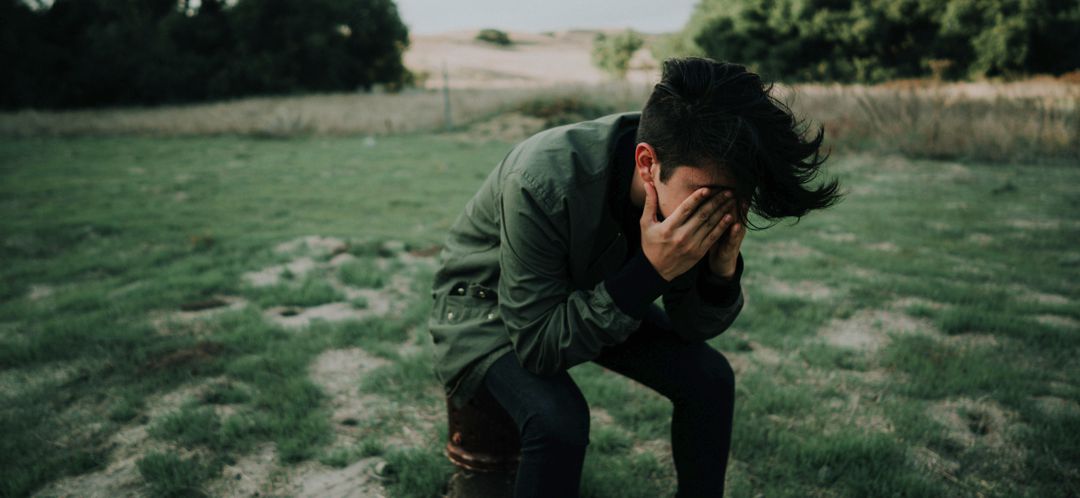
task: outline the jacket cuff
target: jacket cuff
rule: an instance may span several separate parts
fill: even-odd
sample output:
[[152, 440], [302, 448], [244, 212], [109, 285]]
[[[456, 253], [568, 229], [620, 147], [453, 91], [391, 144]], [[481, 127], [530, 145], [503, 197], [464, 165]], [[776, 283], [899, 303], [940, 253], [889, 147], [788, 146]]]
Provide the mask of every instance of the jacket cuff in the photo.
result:
[[741, 292], [741, 277], [743, 270], [743, 259], [740, 251], [737, 257], [735, 272], [729, 280], [713, 274], [706, 264], [700, 274], [698, 281], [698, 291], [703, 300], [712, 305], [724, 307], [734, 305]]
[[659, 297], [670, 287], [671, 282], [665, 281], [644, 255], [643, 251], [639, 249], [633, 257], [616, 273], [605, 279], [604, 284], [608, 293], [618, 308], [628, 315], [636, 319], [642, 319], [649, 305]]

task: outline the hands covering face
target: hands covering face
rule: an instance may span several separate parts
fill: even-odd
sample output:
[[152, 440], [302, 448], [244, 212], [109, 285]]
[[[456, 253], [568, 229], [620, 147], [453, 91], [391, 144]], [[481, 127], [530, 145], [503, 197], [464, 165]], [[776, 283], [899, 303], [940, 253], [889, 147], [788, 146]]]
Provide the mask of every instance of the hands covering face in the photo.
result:
[[710, 270], [719, 277], [728, 278], [733, 277], [741, 243], [746, 232], [745, 224], [739, 220], [744, 220], [748, 205], [738, 206], [730, 189], [720, 191], [702, 188], [693, 192], [662, 222], [657, 219], [657, 194], [653, 183], [645, 182], [644, 187], [646, 196], [644, 208], [640, 222], [643, 252], [663, 278], [669, 281], [687, 271], [707, 255]]

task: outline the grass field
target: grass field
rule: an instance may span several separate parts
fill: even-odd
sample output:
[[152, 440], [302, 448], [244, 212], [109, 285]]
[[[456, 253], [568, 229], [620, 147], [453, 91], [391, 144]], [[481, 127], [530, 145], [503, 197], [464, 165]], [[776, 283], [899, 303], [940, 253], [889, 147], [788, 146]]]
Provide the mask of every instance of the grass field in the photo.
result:
[[[0, 495], [160, 496], [343, 495], [437, 496], [453, 469], [440, 452], [446, 438], [445, 403], [431, 369], [425, 324], [436, 247], [471, 193], [512, 144], [465, 140], [455, 135], [411, 135], [372, 139], [311, 137], [277, 140], [223, 136], [206, 138], [29, 138], [0, 140], [2, 271], [0, 306]], [[726, 354], [737, 372], [736, 420], [728, 487], [733, 497], [875, 496], [1063, 497], [1080, 495], [1080, 203], [1080, 170], [1073, 166], [915, 161], [896, 156], [846, 155], [829, 160], [849, 195], [834, 209], [748, 235], [744, 246], [746, 307], [732, 328], [709, 343]], [[590, 363], [570, 369], [590, 403], [594, 423], [583, 481], [584, 497], [670, 497], [675, 485], [668, 438], [670, 403], [647, 389]]]

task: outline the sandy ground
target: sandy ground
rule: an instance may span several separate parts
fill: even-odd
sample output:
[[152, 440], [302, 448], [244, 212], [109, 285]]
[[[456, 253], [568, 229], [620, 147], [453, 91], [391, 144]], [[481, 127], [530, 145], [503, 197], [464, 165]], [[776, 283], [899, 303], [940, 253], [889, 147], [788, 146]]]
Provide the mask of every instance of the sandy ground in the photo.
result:
[[[448, 72], [450, 88], [511, 88], [549, 86], [567, 84], [596, 84], [609, 80], [607, 76], [591, 63], [590, 54], [594, 37], [601, 31], [585, 30], [562, 31], [545, 34], [509, 32], [513, 45], [502, 47], [475, 39], [477, 30], [466, 30], [433, 35], [414, 36], [404, 58], [406, 67], [427, 76], [425, 86], [429, 88], [443, 88], [443, 67]], [[635, 53], [627, 80], [633, 83], [644, 83], [659, 80], [658, 64], [646, 47]]]

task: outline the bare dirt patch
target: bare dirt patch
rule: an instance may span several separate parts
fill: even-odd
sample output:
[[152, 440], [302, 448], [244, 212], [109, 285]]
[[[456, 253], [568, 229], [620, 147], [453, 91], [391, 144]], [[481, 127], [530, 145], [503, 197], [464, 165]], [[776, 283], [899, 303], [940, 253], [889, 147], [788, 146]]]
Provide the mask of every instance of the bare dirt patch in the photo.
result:
[[827, 300], [840, 293], [836, 290], [829, 287], [822, 283], [809, 280], [789, 281], [767, 278], [760, 286], [761, 290], [768, 294], [787, 297], [793, 297], [815, 301]]
[[50, 296], [54, 293], [55, 289], [53, 286], [45, 284], [30, 284], [27, 298], [33, 301], [40, 300]]
[[967, 397], [942, 401], [928, 405], [927, 413], [945, 429], [945, 436], [964, 448], [982, 447], [997, 455], [1002, 466], [1011, 471], [1016, 472], [1020, 471], [1024, 461], [1024, 449], [1013, 442], [1013, 432], [1022, 428], [1017, 414], [1005, 409], [993, 400], [983, 399], [973, 399]]
[[22, 367], [0, 370], [0, 392], [15, 398], [21, 393], [44, 387], [64, 384], [86, 373], [92, 364], [81, 362], [51, 362]]
[[1054, 327], [1064, 329], [1075, 330], [1080, 329], [1080, 322], [1070, 317], [1050, 314], [1043, 314], [1035, 316], [1035, 319], [1040, 323]]
[[246, 273], [243, 278], [253, 286], [266, 286], [280, 284], [282, 272], [289, 271], [295, 278], [314, 272], [324, 277], [329, 285], [342, 293], [348, 301], [326, 303], [312, 307], [276, 306], [264, 310], [263, 314], [268, 320], [287, 328], [300, 329], [318, 320], [333, 322], [401, 314], [415, 297], [412, 286], [418, 272], [436, 266], [434, 255], [417, 255], [406, 250], [406, 245], [399, 241], [386, 241], [379, 248], [379, 256], [373, 259], [375, 267], [381, 271], [391, 273], [385, 284], [377, 288], [366, 288], [349, 285], [340, 280], [338, 268], [358, 258], [348, 252], [346, 243], [334, 237], [307, 236], [278, 244], [274, 251], [297, 257], [293, 261]]
[[889, 303], [887, 307], [892, 310], [903, 311], [913, 308], [926, 308], [936, 310], [940, 310], [946, 308], [947, 304], [938, 302], [923, 298], [910, 296], [908, 297], [898, 298]]
[[874, 243], [864, 245], [864, 247], [870, 250], [876, 251], [893, 253], [894, 252], [899, 252], [899, 247], [894, 243], [887, 241], [882, 242]]
[[[255, 452], [237, 459], [236, 463], [225, 468], [222, 477], [209, 484], [208, 489], [218, 496], [264, 496], [281, 495], [311, 497], [333, 496], [338, 497], [372, 498], [386, 496], [379, 480], [372, 475], [371, 469], [381, 458], [375, 457], [363, 458], [343, 468], [334, 468], [315, 461], [306, 461], [296, 465], [284, 466], [279, 465], [274, 444], [264, 444]], [[379, 407], [388, 403], [381, 397], [361, 392], [359, 386], [361, 379], [370, 372], [389, 363], [386, 359], [375, 356], [360, 348], [326, 350], [315, 358], [308, 367], [308, 376], [328, 396], [334, 435], [333, 447], [353, 447], [367, 437], [359, 427], [361, 421], [376, 417]]]
[[1001, 337], [987, 333], [968, 332], [961, 334], [944, 336], [942, 339], [946, 344], [956, 346], [961, 349], [971, 349], [992, 348], [1001, 345], [1003, 342], [1012, 341], [1012, 339]]
[[[590, 52], [594, 38], [598, 32], [611, 33], [618, 30], [570, 30], [542, 34], [514, 31], [508, 33], [514, 45], [502, 47], [476, 40], [477, 29], [451, 32], [413, 37], [409, 50], [403, 55], [405, 66], [426, 76], [424, 83], [428, 88], [441, 88], [443, 84], [442, 71], [447, 69], [450, 88], [516, 88], [568, 84], [595, 84], [610, 79], [590, 61]], [[657, 62], [646, 49], [642, 48], [632, 58], [626, 80], [638, 85], [655, 81]]]
[[287, 272], [297, 278], [303, 277], [318, 266], [315, 260], [310, 256], [301, 256], [288, 263], [270, 266], [261, 270], [245, 273], [242, 278], [247, 282], [256, 287], [271, 286], [280, 283], [283, 272]]
[[1007, 226], [1023, 230], [1054, 230], [1059, 229], [1062, 225], [1062, 221], [1055, 219], [1024, 219], [1018, 218], [1016, 219], [1010, 219], [1005, 222]]
[[751, 357], [757, 364], [768, 366], [775, 366], [781, 364], [781, 353], [774, 349], [767, 347], [756, 342], [751, 341], [749, 345], [752, 349]]
[[1055, 396], [1039, 396], [1032, 399], [1040, 410], [1048, 415], [1055, 416], [1076, 416], [1080, 415], [1080, 405], [1077, 401]]
[[828, 405], [832, 410], [829, 416], [830, 423], [826, 431], [843, 431], [852, 426], [860, 428], [868, 432], [885, 433], [892, 433], [895, 429], [891, 421], [885, 415], [875, 399], [855, 390], [844, 389], [848, 396], [844, 399], [834, 398], [830, 399]]
[[149, 313], [149, 321], [158, 332], [167, 335], [180, 330], [197, 333], [204, 325], [208, 325], [209, 321], [224, 313], [241, 310], [250, 303], [243, 297], [217, 294], [207, 299], [217, 301], [220, 305], [198, 309], [184, 310], [183, 308], [196, 303], [181, 303], [175, 311], [157, 311]]
[[285, 482], [284, 471], [276, 465], [277, 456], [274, 443], [264, 443], [251, 453], [241, 456], [233, 463], [224, 467], [220, 478], [207, 483], [206, 488], [210, 496], [242, 496], [246, 497], [265, 496], [273, 496]]
[[635, 442], [631, 450], [635, 454], [649, 454], [655, 457], [658, 461], [668, 463], [673, 461], [672, 450], [670, 440], [658, 438], [643, 441]]
[[796, 241], [780, 241], [778, 242], [771, 242], [762, 246], [759, 253], [766, 259], [778, 258], [783, 259], [803, 259], [821, 257], [821, 253], [815, 249], [804, 245]]
[[1068, 305], [1073, 301], [1069, 298], [1058, 294], [1045, 293], [1023, 286], [1019, 285], [1015, 285], [1010, 287], [1020, 301], [1033, 302], [1050, 305]]
[[[51, 483], [39, 491], [35, 496], [80, 496], [109, 498], [123, 496], [141, 496], [145, 494], [142, 478], [137, 466], [138, 460], [153, 452], [169, 452], [186, 459], [200, 453], [189, 450], [149, 437], [148, 424], [136, 422], [123, 427], [108, 438], [106, 445], [112, 449], [103, 469], [76, 476], [63, 477]], [[204, 381], [188, 384], [169, 392], [155, 395], [146, 400], [145, 419], [151, 423], [157, 418], [178, 409], [185, 403], [198, 397], [212, 383], [221, 379], [210, 379]], [[77, 412], [72, 415], [76, 419], [82, 418], [81, 414], [87, 407], [75, 406], [69, 410]]]
[[830, 241], [840, 243], [848, 243], [856, 241], [856, 236], [854, 233], [846, 232], [818, 232], [817, 235], [821, 238]]
[[307, 308], [284, 306], [276, 306], [264, 310], [264, 316], [275, 323], [288, 328], [297, 329], [305, 327], [318, 320], [333, 322], [348, 320], [358, 320], [373, 316], [383, 316], [389, 309], [389, 303], [382, 299], [375, 300], [369, 299], [367, 308], [358, 308], [347, 302], [334, 302]]
[[358, 461], [346, 467], [338, 469], [328, 467], [309, 462], [300, 465], [293, 471], [290, 480], [293, 484], [291, 490], [293, 495], [299, 497], [319, 498], [326, 497], [357, 498], [381, 498], [385, 496], [385, 492], [379, 480], [373, 476], [372, 469], [376, 463], [383, 460], [378, 457], [370, 457]]
[[861, 310], [848, 319], [834, 319], [819, 330], [818, 335], [830, 345], [873, 353], [889, 343], [889, 333], [908, 334], [937, 334], [936, 329], [929, 321], [915, 318], [901, 312], [885, 310]]
[[914, 461], [917, 467], [922, 468], [953, 482], [959, 482], [955, 474], [960, 468], [960, 464], [954, 460], [947, 458], [928, 448], [920, 446], [912, 448], [912, 452], [910, 456]]
[[274, 252], [282, 254], [291, 254], [299, 252], [312, 257], [321, 258], [332, 254], [336, 254], [342, 252], [347, 249], [347, 244], [341, 239], [334, 237], [327, 237], [316, 235], [309, 235], [307, 236], [299, 237], [279, 244], [274, 247]]

